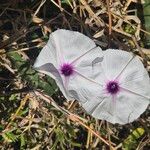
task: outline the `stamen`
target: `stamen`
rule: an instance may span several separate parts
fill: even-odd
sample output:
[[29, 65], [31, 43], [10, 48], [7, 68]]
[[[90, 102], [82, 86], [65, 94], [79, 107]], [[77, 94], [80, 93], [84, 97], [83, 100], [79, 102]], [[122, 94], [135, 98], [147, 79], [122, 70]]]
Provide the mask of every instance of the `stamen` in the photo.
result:
[[65, 63], [61, 66], [60, 70], [62, 75], [67, 76], [69, 76], [73, 74], [74, 70], [72, 65], [67, 63]]
[[120, 89], [119, 85], [117, 81], [109, 81], [106, 86], [106, 88], [107, 92], [113, 95], [117, 94], [118, 93]]

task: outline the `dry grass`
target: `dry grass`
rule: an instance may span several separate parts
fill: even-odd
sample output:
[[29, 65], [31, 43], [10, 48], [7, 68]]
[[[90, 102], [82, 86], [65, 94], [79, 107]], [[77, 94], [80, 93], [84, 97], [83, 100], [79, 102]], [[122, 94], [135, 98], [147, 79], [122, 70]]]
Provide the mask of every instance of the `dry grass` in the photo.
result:
[[117, 125], [113, 125], [104, 121], [97, 120], [86, 114], [77, 102], [67, 102], [60, 92], [52, 79], [36, 72], [31, 67], [41, 49], [47, 40], [50, 33], [58, 28], [62, 28], [79, 31], [85, 34], [95, 40], [96, 44], [104, 49], [110, 48], [117, 48], [132, 52], [140, 57], [148, 71], [150, 72], [150, 50], [145, 48], [144, 38], [146, 34], [150, 33], [144, 30], [142, 22], [136, 15], [136, 7], [134, 8], [136, 1], [130, 0], [105, 0], [79, 0], [20, 0], [6, 1], [2, 0], [0, 7], [0, 66], [0, 102], [0, 149], [18, 149], [28, 149], [32, 150], [51, 149], [67, 149], [71, 150], [82, 149], [96, 150], [107, 149], [127, 149], [146, 150], [150, 149], [150, 122], [149, 118], [150, 114], [149, 109], [135, 122], [123, 126]]

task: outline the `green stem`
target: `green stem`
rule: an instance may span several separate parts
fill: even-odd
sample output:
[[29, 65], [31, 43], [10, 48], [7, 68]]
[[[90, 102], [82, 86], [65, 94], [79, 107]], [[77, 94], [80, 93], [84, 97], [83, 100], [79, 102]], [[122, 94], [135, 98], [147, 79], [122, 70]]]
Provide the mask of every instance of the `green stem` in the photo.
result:
[[[150, 0], [145, 0], [145, 3], [143, 5], [143, 9], [144, 17], [145, 27], [146, 31], [150, 32]], [[149, 48], [150, 46], [150, 35], [147, 34], [146, 37], [146, 44]]]

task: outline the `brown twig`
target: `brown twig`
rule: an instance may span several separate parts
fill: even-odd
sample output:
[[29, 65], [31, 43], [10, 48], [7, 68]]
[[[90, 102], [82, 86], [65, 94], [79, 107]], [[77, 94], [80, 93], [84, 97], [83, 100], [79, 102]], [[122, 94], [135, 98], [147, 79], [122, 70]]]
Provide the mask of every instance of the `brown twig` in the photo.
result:
[[35, 90], [35, 94], [39, 96], [44, 100], [50, 104], [52, 104], [55, 108], [59, 110], [63, 113], [68, 116], [68, 118], [74, 122], [78, 123], [79, 124], [84, 127], [94, 135], [107, 145], [109, 146], [114, 150], [115, 150], [113, 146], [111, 145], [115, 145], [111, 142], [109, 143], [107, 140], [102, 137], [97, 133], [89, 127], [84, 123], [83, 124], [84, 119], [83, 121], [82, 118], [74, 114], [73, 114], [67, 110], [57, 105], [53, 99], [47, 95], [43, 94], [42, 92], [36, 91]]
[[97, 133], [92, 129], [85, 124], [77, 118], [72, 114], [70, 114], [69, 117], [73, 122], [77, 122], [78, 123], [82, 126], [84, 127], [94, 135], [97, 137], [103, 142], [107, 145], [111, 147], [112, 150], [116, 150], [115, 149], [111, 144], [114, 144], [112, 142], [108, 142], [108, 140], [106, 140], [103, 138]]
[[112, 29], [112, 17], [110, 9], [110, 1], [108, 0], [106, 0], [108, 13], [109, 21], [109, 28], [108, 26], [109, 30], [109, 34], [108, 43], [108, 49], [110, 46], [111, 39]]

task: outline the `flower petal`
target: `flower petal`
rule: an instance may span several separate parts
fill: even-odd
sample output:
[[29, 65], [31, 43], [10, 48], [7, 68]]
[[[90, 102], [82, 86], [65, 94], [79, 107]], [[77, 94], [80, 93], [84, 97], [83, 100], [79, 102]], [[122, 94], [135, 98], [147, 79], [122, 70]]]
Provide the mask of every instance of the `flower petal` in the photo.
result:
[[[38, 57], [34, 66], [37, 70], [46, 74], [52, 77], [56, 82], [60, 88], [66, 98], [72, 99], [72, 97], [75, 98], [80, 101], [84, 101], [86, 97], [81, 95], [85, 92], [82, 91], [88, 91], [89, 86], [88, 88], [87, 84], [92, 84], [91, 88], [95, 88], [93, 84], [98, 84], [91, 81], [93, 81], [94, 78], [99, 75], [98, 68], [95, 64], [97, 64], [101, 62], [102, 52], [101, 48], [96, 47], [95, 43], [89, 38], [82, 34], [81, 33], [67, 30], [62, 30], [62, 29], [54, 32], [50, 34], [50, 36], [49, 40], [47, 44], [43, 49]], [[73, 67], [77, 69], [74, 76], [74, 73], [68, 77], [67, 77], [60, 73], [60, 65], [62, 65], [62, 63], [72, 63]], [[92, 95], [94, 94], [94, 90], [90, 90]], [[96, 70], [92, 70], [93, 67]], [[68, 91], [72, 91], [70, 93], [70, 95]], [[91, 82], [93, 83], [87, 83], [87, 82]], [[79, 84], [82, 83], [83, 81], [83, 84]]]
[[79, 74], [75, 74], [72, 78], [71, 76], [68, 84], [67, 89], [67, 90], [71, 97], [73, 97], [77, 100], [82, 103], [85, 103], [87, 101], [91, 101], [89, 100], [96, 98], [94, 99], [98, 99], [96, 93], [99, 93], [99, 91], [102, 91], [102, 87], [97, 83], [93, 81], [89, 78], [81, 75]]
[[[80, 57], [80, 60], [76, 61], [75, 66], [76, 66], [75, 69], [80, 73], [83, 75], [85, 75], [85, 76], [94, 80], [100, 75], [102, 71], [101, 67], [101, 63], [103, 60], [103, 53], [101, 49], [102, 48], [97, 47], [93, 49], [92, 48], [92, 52], [91, 50], [88, 54], [84, 55], [81, 59]], [[100, 78], [102, 76], [101, 74]]]
[[83, 107], [89, 114], [98, 119], [109, 121], [109, 122], [114, 123], [118, 122], [115, 115], [116, 111], [116, 104], [115, 102], [117, 101], [114, 101], [112, 96], [109, 96], [105, 97], [101, 98], [103, 97], [100, 98], [99, 96], [99, 100], [97, 99], [93, 99], [82, 104]]
[[[95, 94], [91, 99], [89, 93], [85, 93], [88, 95], [87, 100], [88, 101], [82, 102], [82, 104], [83, 108], [90, 114], [94, 117], [100, 119], [106, 120], [109, 122], [114, 123], [125, 124], [133, 121], [139, 117], [146, 109], [148, 105], [150, 102], [150, 80], [148, 74], [141, 61], [136, 57], [135, 57], [131, 54], [130, 53], [119, 50], [113, 50], [109, 49], [111, 50], [106, 50], [104, 53], [104, 58], [99, 67], [101, 71], [98, 75], [93, 78], [94, 79], [93, 84], [94, 82], [98, 83], [102, 83], [103, 85], [97, 93], [95, 91]], [[114, 95], [110, 93], [104, 93], [106, 84], [107, 82], [105, 81], [112, 81], [114, 80], [118, 81], [120, 88], [120, 90]], [[104, 82], [100, 81], [103, 80]]]
[[130, 91], [138, 94], [150, 100], [150, 79], [148, 73], [144, 67], [142, 63], [139, 59], [138, 57], [135, 57], [132, 61], [124, 71], [120, 77], [121, 87], [122, 87]]
[[49, 39], [48, 42], [41, 51], [36, 60], [33, 67], [36, 68], [37, 68], [47, 63], [52, 63], [56, 68], [57, 63], [56, 58], [56, 52], [55, 48], [51, 39]]
[[90, 50], [96, 46], [93, 40], [92, 40], [86, 36], [78, 32], [72, 31], [61, 29], [59, 29], [51, 34], [52, 39], [53, 38], [55, 42], [58, 42], [54, 45], [58, 46], [57, 45], [60, 47], [56, 48], [56, 49], [59, 55], [63, 56], [63, 57], [66, 62], [70, 62], [70, 63], [85, 53], [89, 50]]
[[102, 87], [101, 83], [96, 81], [95, 79], [99, 77], [97, 76], [101, 77], [101, 82], [103, 78], [104, 80], [103, 73], [101, 76], [101, 63], [103, 59], [103, 55], [102, 50], [98, 47], [95, 48], [91, 50], [93, 51], [88, 52], [87, 54], [83, 56], [75, 62], [75, 72], [74, 76], [70, 77], [70, 80], [69, 80], [67, 89], [71, 95], [73, 95], [75, 99], [77, 99], [79, 102], [84, 103], [89, 100], [94, 98], [99, 92], [102, 88]]
[[149, 104], [149, 100], [146, 99], [137, 95], [123, 91], [124, 92], [120, 92], [114, 100], [112, 96], [110, 96], [102, 98], [94, 99], [94, 98], [84, 103], [82, 103], [82, 106], [89, 114], [98, 119], [105, 120], [114, 124], [114, 123], [125, 124], [129, 123], [135, 120], [136, 119], [145, 111]]
[[109, 49], [105, 51], [104, 54], [104, 59], [102, 63], [102, 67], [106, 76], [107, 76], [108, 80], [112, 80], [116, 78], [126, 66], [130, 61], [133, 57], [129, 52], [122, 51], [122, 50]]
[[149, 104], [149, 100], [144, 98], [145, 97], [142, 97], [126, 91], [123, 91], [119, 93], [116, 100], [116, 117], [118, 121], [117, 122], [121, 124], [124, 124], [129, 123], [135, 120], [136, 119], [145, 111]]
[[60, 90], [63, 94], [67, 100], [75, 100], [71, 97], [69, 97], [65, 87], [64, 86], [63, 81], [60, 75], [58, 70], [55, 68], [53, 64], [49, 63], [45, 64], [37, 68], [36, 69], [40, 72], [46, 74], [51, 77], [56, 81], [56, 83], [60, 89]]

